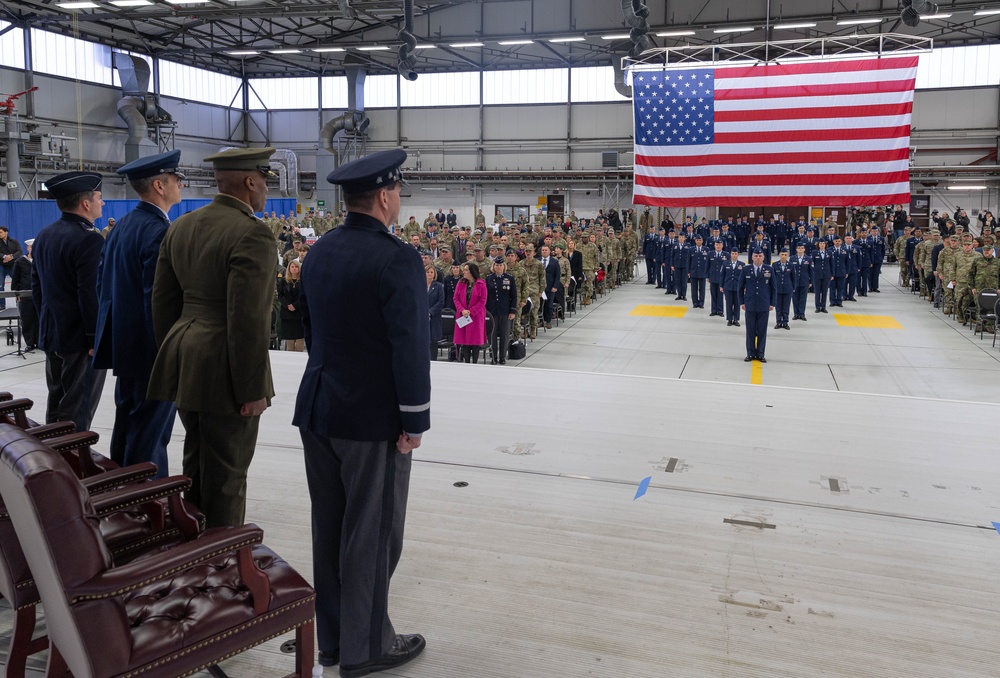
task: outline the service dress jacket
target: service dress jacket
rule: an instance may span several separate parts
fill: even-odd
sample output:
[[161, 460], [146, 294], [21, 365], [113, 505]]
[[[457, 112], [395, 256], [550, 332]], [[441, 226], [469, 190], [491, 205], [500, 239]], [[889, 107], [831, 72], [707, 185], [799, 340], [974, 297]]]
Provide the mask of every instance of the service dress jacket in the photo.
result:
[[270, 229], [255, 216], [251, 206], [229, 195], [219, 194], [207, 205], [179, 218], [168, 230], [162, 243], [153, 283], [152, 310], [154, 330], [159, 347], [153, 367], [147, 397], [152, 400], [175, 401], [178, 409], [214, 414], [237, 414], [242, 404], [274, 396], [268, 352], [277, 263], [274, 254], [274, 238]]

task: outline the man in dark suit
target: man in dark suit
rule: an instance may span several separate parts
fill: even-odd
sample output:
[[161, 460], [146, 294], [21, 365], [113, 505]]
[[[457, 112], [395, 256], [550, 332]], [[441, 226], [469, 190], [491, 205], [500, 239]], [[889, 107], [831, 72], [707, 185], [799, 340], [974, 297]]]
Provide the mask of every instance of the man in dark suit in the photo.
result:
[[374, 154], [341, 166], [327, 177], [328, 182], [342, 186], [348, 213], [343, 225], [316, 242], [303, 266], [300, 299], [309, 358], [298, 393], [293, 423], [300, 428], [312, 507], [313, 563], [320, 665], [340, 665], [340, 676], [359, 676], [400, 666], [415, 657], [426, 647], [422, 635], [397, 635], [388, 616], [388, 587], [401, 553], [411, 464], [410, 451], [420, 446], [423, 433], [430, 428], [430, 389], [428, 312], [425, 276], [417, 253], [390, 234], [386, 227], [398, 217], [405, 152], [398, 149]]
[[[12, 275], [14, 266], [16, 262], [23, 254], [20, 245], [17, 240], [9, 237], [9, 229], [5, 226], [0, 226], [0, 264], [2, 264], [2, 274], [0, 274], [0, 291], [5, 290], [6, 276]], [[6, 298], [0, 297], [0, 309], [5, 308], [6, 302]]]
[[98, 314], [94, 361], [95, 368], [112, 369], [117, 378], [115, 393], [116, 413], [110, 448], [111, 459], [123, 467], [147, 461], [155, 462], [160, 478], [168, 476], [167, 448], [175, 420], [176, 406], [173, 401], [147, 400], [148, 383], [157, 351], [152, 314], [152, 292], [160, 246], [170, 224], [168, 210], [180, 202], [184, 175], [178, 171], [181, 154], [178, 150], [138, 159], [118, 169], [116, 173], [127, 178], [140, 199], [136, 208], [124, 216], [109, 233], [101, 255], [98, 277]]
[[541, 249], [541, 260], [545, 278], [545, 293], [546, 297], [543, 306], [543, 319], [546, 329], [551, 329], [551, 325], [553, 310], [553, 303], [560, 293], [561, 285], [561, 270], [558, 261], [551, 254], [549, 245], [543, 245]]
[[210, 204], [181, 216], [165, 233], [157, 261], [152, 294], [153, 328], [158, 346], [147, 394], [149, 400], [174, 401], [186, 432], [183, 455], [183, 473], [193, 481], [187, 497], [204, 511], [207, 527], [243, 525], [245, 514], [247, 472], [255, 450], [260, 418], [274, 394], [269, 361], [270, 325], [277, 269], [273, 232], [254, 214], [265, 209], [268, 177], [277, 175], [266, 165], [274, 147], [230, 149], [204, 158], [213, 164], [219, 192]]
[[16, 259], [12, 273], [11, 289], [15, 291], [28, 291], [27, 295], [18, 297], [19, 314], [22, 334], [25, 344], [25, 351], [30, 352], [36, 348], [38, 340], [38, 319], [37, 310], [31, 295], [31, 273], [33, 265], [33, 239], [25, 240], [26, 253]]
[[72, 420], [79, 431], [88, 431], [98, 404], [106, 375], [104, 370], [93, 368], [92, 360], [97, 314], [96, 282], [100, 253], [105, 240], [92, 225], [102, 214], [102, 175], [89, 172], [68, 172], [52, 178], [45, 183], [62, 213], [60, 219], [42, 229], [34, 241], [34, 265], [31, 272], [32, 296], [39, 314], [39, 347], [46, 353], [46, 378], [48, 393], [45, 423]]
[[740, 282], [739, 293], [740, 305], [745, 312], [746, 332], [746, 354], [745, 363], [755, 359], [766, 364], [765, 351], [769, 312], [774, 309], [776, 301], [776, 290], [774, 276], [771, 267], [764, 264], [764, 253], [759, 250], [753, 250], [752, 263], [744, 268], [743, 275]]

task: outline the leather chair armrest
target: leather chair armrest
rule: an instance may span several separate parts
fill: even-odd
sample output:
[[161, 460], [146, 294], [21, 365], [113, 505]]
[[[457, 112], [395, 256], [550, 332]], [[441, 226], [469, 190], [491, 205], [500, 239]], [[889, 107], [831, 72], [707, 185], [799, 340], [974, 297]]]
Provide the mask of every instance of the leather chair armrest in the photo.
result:
[[24, 398], [0, 400], [0, 415], [5, 415], [28, 410], [34, 405], [32, 400]]
[[[177, 494], [191, 487], [191, 480], [184, 476], [175, 476], [148, 482], [130, 484], [118, 489], [108, 491], [91, 497], [91, 504], [97, 515], [102, 517], [112, 513], [135, 507]], [[101, 478], [106, 474], [96, 477]]]
[[81, 482], [89, 494], [93, 495], [113, 489], [120, 486], [150, 479], [156, 475], [158, 470], [155, 464], [151, 462], [143, 462], [82, 479]]
[[78, 432], [70, 433], [46, 440], [46, 445], [55, 451], [60, 452], [70, 451], [96, 444], [99, 440], [99, 434], [91, 431]]
[[0, 392], [0, 401], [8, 401], [12, 399], [13, 397], [11, 393], [7, 392]]
[[255, 525], [248, 524], [237, 527], [208, 529], [197, 538], [169, 549], [106, 571], [89, 581], [66, 591], [66, 595], [71, 604], [120, 596], [128, 592], [157, 581], [170, 577], [179, 572], [208, 560], [262, 543], [263, 531]]
[[43, 440], [68, 434], [75, 432], [75, 424], [70, 421], [63, 421], [50, 424], [45, 424], [27, 429], [25, 432], [39, 439]]

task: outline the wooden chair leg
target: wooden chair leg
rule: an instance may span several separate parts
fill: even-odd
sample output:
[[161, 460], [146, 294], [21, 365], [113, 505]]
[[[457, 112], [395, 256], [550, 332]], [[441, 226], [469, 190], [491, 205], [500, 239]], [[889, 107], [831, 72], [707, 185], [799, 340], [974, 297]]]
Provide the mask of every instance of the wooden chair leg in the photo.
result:
[[24, 678], [27, 658], [31, 655], [48, 648], [48, 639], [46, 635], [34, 640], [32, 638], [36, 623], [36, 607], [32, 605], [17, 609], [10, 643], [10, 647], [5, 674], [6, 678]]
[[49, 658], [46, 671], [46, 678], [64, 678], [71, 675], [65, 662], [58, 650], [53, 644], [50, 648]]
[[312, 678], [315, 663], [314, 632], [314, 620], [311, 620], [296, 629], [296, 660], [294, 678]]

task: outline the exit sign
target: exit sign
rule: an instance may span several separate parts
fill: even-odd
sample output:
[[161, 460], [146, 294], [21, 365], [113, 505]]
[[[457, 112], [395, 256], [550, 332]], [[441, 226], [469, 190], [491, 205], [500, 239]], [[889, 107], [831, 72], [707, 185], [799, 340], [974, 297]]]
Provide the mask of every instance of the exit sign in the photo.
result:
[[317, 200], [317, 207], [321, 208], [324, 207], [325, 207], [325, 200], [319, 199], [321, 200]]

